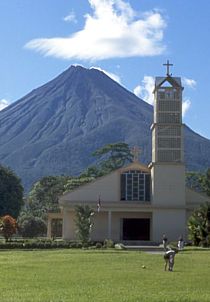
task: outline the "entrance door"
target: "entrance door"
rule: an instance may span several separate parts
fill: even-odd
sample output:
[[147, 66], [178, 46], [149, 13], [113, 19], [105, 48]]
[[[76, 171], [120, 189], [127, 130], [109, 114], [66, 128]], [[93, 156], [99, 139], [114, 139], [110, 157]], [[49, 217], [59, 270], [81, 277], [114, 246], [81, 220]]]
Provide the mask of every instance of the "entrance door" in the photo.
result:
[[150, 240], [150, 219], [148, 218], [124, 218], [123, 221], [123, 240], [144, 240], [142, 241]]

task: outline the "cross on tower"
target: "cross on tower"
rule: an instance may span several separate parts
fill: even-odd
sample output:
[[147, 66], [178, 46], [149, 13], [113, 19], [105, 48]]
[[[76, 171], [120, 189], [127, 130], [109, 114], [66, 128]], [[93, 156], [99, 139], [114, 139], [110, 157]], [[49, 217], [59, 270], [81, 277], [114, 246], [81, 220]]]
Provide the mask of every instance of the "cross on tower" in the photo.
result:
[[140, 148], [136, 146], [135, 146], [131, 149], [131, 153], [133, 156], [133, 162], [138, 162], [139, 160]]
[[171, 63], [170, 65], [169, 60], [167, 60], [167, 63], [163, 64], [163, 66], [167, 66], [167, 71], [166, 75], [169, 76], [170, 76], [169, 71], [169, 67], [174, 65], [172, 64]]

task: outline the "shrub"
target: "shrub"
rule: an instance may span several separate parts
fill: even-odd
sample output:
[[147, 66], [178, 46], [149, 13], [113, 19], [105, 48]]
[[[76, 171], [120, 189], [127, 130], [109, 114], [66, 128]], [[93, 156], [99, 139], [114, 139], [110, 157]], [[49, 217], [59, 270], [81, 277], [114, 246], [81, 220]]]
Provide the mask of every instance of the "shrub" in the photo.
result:
[[201, 245], [202, 246], [207, 246], [208, 244], [209, 238], [208, 240], [209, 234], [209, 221], [208, 217], [210, 212], [210, 203], [206, 202], [207, 203], [203, 204], [193, 212], [191, 216], [189, 217], [188, 222], [189, 239], [192, 241], [193, 245], [197, 246]]
[[83, 247], [82, 243], [78, 242], [71, 242], [69, 245], [70, 248], [82, 248]]
[[0, 229], [2, 234], [6, 241], [9, 241], [7, 240], [11, 239], [12, 235], [16, 233], [17, 229], [17, 225], [16, 221], [13, 217], [9, 215], [6, 215], [2, 217], [0, 223]]
[[103, 248], [102, 247], [102, 243], [98, 242], [97, 242], [95, 246], [97, 249]]
[[46, 224], [42, 219], [38, 217], [29, 216], [25, 216], [20, 220], [19, 225], [19, 231], [21, 235], [25, 238], [27, 237], [32, 238], [45, 235], [47, 230]]
[[62, 240], [56, 241], [49, 239], [26, 239], [24, 240], [16, 240], [7, 242], [3, 241], [0, 241], [0, 249], [24, 249], [28, 250], [39, 249], [55, 249], [60, 248], [58, 249], [69, 248], [82, 248], [83, 246], [81, 242], [76, 241], [72, 241]]
[[104, 242], [104, 247], [107, 248], [114, 248], [114, 242], [110, 239], [105, 239]]
[[83, 246], [84, 247], [88, 245], [90, 241], [90, 235], [92, 228], [93, 225], [92, 220], [92, 216], [94, 215], [94, 211], [88, 206], [90, 205], [78, 205], [76, 206], [75, 207], [75, 216], [76, 231], [78, 239], [82, 242]]

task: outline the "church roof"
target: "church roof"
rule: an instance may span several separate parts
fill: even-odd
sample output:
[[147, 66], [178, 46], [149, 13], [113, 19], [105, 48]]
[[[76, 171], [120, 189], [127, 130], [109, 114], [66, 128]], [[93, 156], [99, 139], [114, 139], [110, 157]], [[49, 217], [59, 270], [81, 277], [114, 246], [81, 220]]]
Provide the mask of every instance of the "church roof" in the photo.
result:
[[179, 77], [172, 77], [169, 75], [165, 77], [156, 77], [155, 80], [155, 87], [154, 91], [155, 90], [160, 87], [166, 82], [170, 83], [173, 87], [184, 88], [182, 87], [181, 78]]

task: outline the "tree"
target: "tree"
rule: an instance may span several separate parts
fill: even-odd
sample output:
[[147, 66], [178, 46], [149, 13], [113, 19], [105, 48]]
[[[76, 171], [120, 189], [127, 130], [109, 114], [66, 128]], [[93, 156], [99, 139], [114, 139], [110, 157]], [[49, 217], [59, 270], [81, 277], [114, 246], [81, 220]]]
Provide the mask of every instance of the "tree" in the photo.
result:
[[4, 167], [0, 165], [0, 216], [9, 215], [10, 215], [15, 218], [17, 218], [23, 204], [23, 186], [21, 185], [21, 181], [13, 171], [7, 167]]
[[46, 176], [34, 184], [29, 194], [27, 209], [24, 211], [36, 217], [39, 217], [46, 221], [48, 211], [52, 211], [54, 212], [59, 210], [58, 201], [59, 196], [62, 195], [65, 190], [65, 185], [67, 181], [67, 180], [71, 179], [71, 177], [65, 176]]
[[29, 215], [23, 215], [18, 221], [19, 232], [23, 237], [27, 237], [31, 238], [35, 237], [42, 236], [46, 235], [47, 229], [46, 223], [40, 217], [36, 217]]
[[202, 183], [205, 176], [204, 174], [197, 172], [187, 172], [186, 175], [186, 185], [197, 192], [203, 192], [204, 190]]
[[94, 165], [89, 167], [85, 170], [85, 171], [81, 173], [80, 178], [90, 178], [94, 179], [96, 178], [104, 175], [103, 171], [100, 169], [101, 168]]
[[205, 176], [202, 180], [202, 185], [204, 190], [209, 197], [210, 195], [210, 168], [208, 168], [206, 172]]
[[90, 236], [93, 224], [92, 221], [92, 216], [94, 215], [94, 211], [87, 205], [77, 205], [76, 207], [75, 205], [75, 210], [76, 216], [75, 221], [76, 227], [76, 231], [78, 239], [81, 240], [81, 241], [83, 245], [88, 244], [88, 243], [90, 240]]
[[133, 155], [130, 149], [128, 144], [121, 142], [116, 143], [108, 144], [99, 149], [95, 151], [92, 155], [98, 158], [98, 162], [97, 166], [92, 166], [87, 169], [82, 175], [88, 176], [92, 176], [96, 177], [104, 175], [109, 173], [114, 170], [118, 169], [122, 167], [127, 163], [131, 162], [133, 159]]
[[210, 169], [209, 167], [204, 175], [204, 173], [194, 172], [188, 172], [186, 175], [186, 185], [198, 192], [205, 192], [209, 197], [210, 195]]
[[9, 215], [6, 215], [2, 217], [0, 221], [0, 228], [1, 232], [7, 242], [10, 238], [11, 240], [12, 235], [16, 233], [17, 229], [17, 224], [15, 219]]
[[194, 211], [188, 220], [189, 239], [192, 240], [193, 245], [199, 246], [197, 245], [201, 244], [205, 246], [209, 244], [209, 231], [210, 223], [209, 219], [210, 207], [210, 203], [206, 203], [202, 205], [199, 208]]
[[65, 192], [74, 190], [75, 189], [80, 186], [90, 182], [94, 180], [96, 178], [92, 177], [88, 177], [82, 176], [84, 177], [79, 176], [81, 177], [77, 177], [69, 179], [66, 183], [64, 187], [64, 190]]
[[59, 207], [58, 200], [63, 193], [67, 191], [71, 191], [81, 185], [91, 181], [95, 178], [91, 177], [81, 177], [59, 176], [46, 176], [34, 184], [29, 194], [28, 203], [26, 208], [22, 212], [23, 215], [30, 215], [42, 218], [45, 222], [47, 219], [47, 214], [50, 210], [50, 212], [55, 212], [59, 211]]

